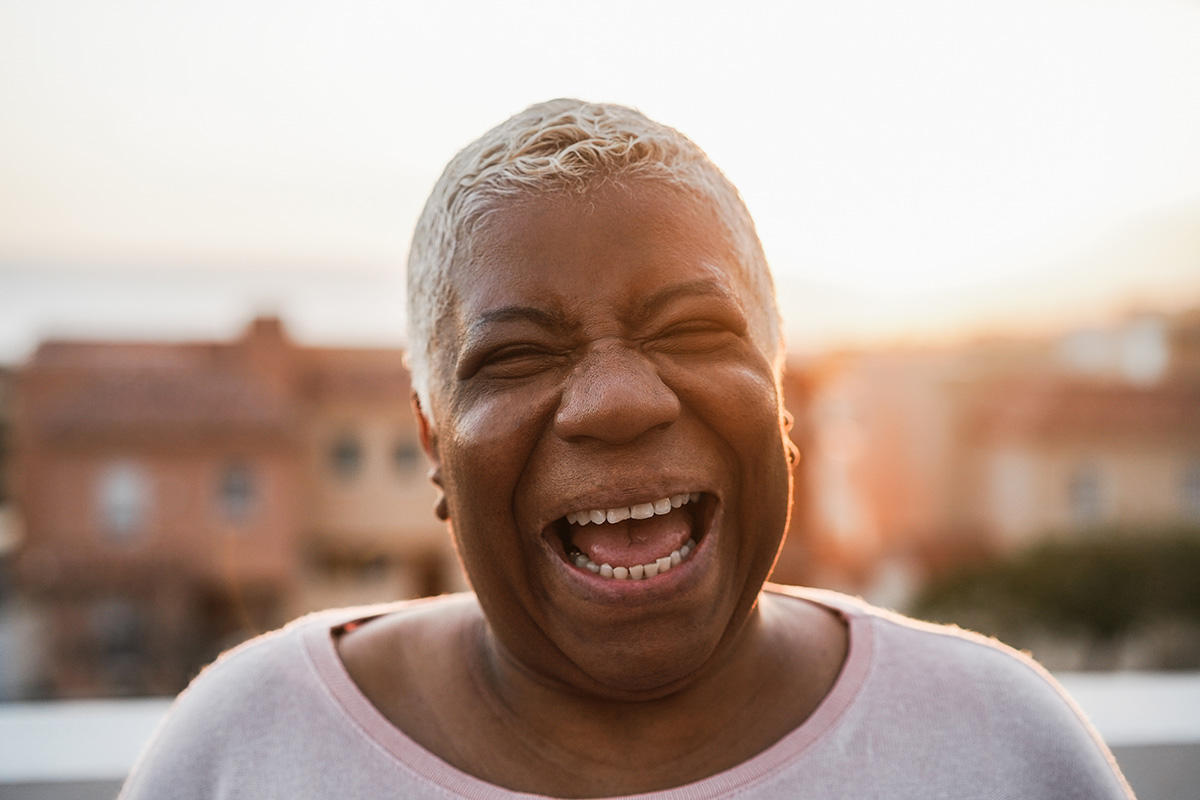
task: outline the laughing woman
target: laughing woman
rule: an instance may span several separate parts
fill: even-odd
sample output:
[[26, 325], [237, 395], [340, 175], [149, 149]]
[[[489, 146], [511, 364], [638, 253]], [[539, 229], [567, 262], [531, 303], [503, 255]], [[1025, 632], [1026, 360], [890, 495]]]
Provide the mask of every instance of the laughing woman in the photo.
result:
[[752, 221], [733, 186], [688, 138], [627, 108], [559, 100], [529, 108], [488, 133], [453, 158], [418, 223], [409, 261], [408, 320], [415, 404], [434, 480], [473, 593], [423, 601], [313, 615], [226, 654], [186, 690], [126, 785], [124, 798], [514, 798], [520, 796], [690, 798], [1123, 798], [1131, 795], [1107, 750], [1048, 676], [1026, 658], [981, 637], [906, 620], [833, 593], [765, 586], [788, 522], [794, 460], [780, 395], [781, 338], [772, 282]]

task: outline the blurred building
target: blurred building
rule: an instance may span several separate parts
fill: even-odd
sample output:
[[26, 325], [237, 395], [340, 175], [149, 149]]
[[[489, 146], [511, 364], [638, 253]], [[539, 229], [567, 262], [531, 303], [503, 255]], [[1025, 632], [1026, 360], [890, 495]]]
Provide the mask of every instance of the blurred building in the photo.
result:
[[[12, 482], [12, 448], [11, 439], [15, 384], [15, 373], [9, 368], [0, 366], [0, 563], [11, 550], [15, 548], [19, 533], [16, 527], [16, 519], [12, 512], [11, 486]], [[0, 598], [4, 589], [0, 588]]]
[[[178, 343], [46, 342], [20, 371], [0, 376], [0, 696], [171, 693], [223, 647], [312, 609], [431, 594], [464, 586], [444, 527], [432, 514], [434, 500], [408, 399], [411, 390], [399, 351], [304, 347], [292, 342], [277, 319], [263, 318], [234, 342]], [[796, 421], [790, 435], [801, 450], [789, 536], [774, 578], [863, 592], [877, 602], [902, 607], [926, 576], [944, 566], [1016, 548], [1047, 535], [1088, 536], [1101, 529], [1200, 525], [1200, 313], [1170, 317], [1143, 317], [1047, 340], [997, 340], [943, 348], [913, 348], [833, 355], [784, 373], [785, 402]]]
[[14, 550], [21, 536], [12, 498], [13, 473], [12, 432], [16, 374], [11, 368], [0, 366], [0, 602], [3, 602], [8, 585], [4, 578], [3, 565]]
[[1002, 548], [1019, 546], [1047, 532], [1078, 536], [1105, 529], [1148, 530], [1200, 525], [1200, 313], [1169, 318], [1141, 316], [1107, 328], [1073, 332], [1054, 343], [1056, 372], [1004, 375], [976, 386], [960, 437], [974, 452], [978, 495], [972, 498], [992, 542]]
[[1088, 536], [1104, 530], [1160, 530], [1168, 527], [1200, 526], [1200, 312], [1169, 317], [1140, 315], [1112, 325], [1045, 340], [997, 340], [943, 348], [904, 348], [833, 356], [811, 366], [812, 451], [808, 473], [814, 504], [810, 547], [822, 556], [812, 567], [815, 582], [866, 593], [878, 601], [902, 607], [926, 575], [945, 565], [1023, 546], [1045, 536]]
[[42, 683], [32, 693], [58, 696], [174, 692], [220, 649], [312, 608], [435, 593], [462, 585], [444, 527], [432, 515], [433, 491], [425, 477], [409, 396], [408, 377], [399, 351], [311, 348], [290, 341], [278, 319], [259, 318], [238, 341], [199, 343], [46, 342], [20, 372], [13, 417], [15, 495], [24, 531], [16, 562], [16, 583], [42, 620]]
[[16, 590], [13, 567], [17, 550], [23, 536], [12, 498], [12, 425], [16, 375], [12, 369], [0, 366], [0, 701], [19, 696], [22, 688], [33, 680], [37, 665], [33, 656], [35, 619]]
[[981, 514], [995, 543], [1005, 547], [1026, 544], [1045, 532], [1085, 532], [1107, 528], [1154, 529], [1200, 523], [1200, 382], [1171, 381], [1147, 387], [1073, 380], [1047, 381], [1015, 381], [996, 386], [973, 408], [977, 428], [971, 431], [971, 445], [978, 450]]

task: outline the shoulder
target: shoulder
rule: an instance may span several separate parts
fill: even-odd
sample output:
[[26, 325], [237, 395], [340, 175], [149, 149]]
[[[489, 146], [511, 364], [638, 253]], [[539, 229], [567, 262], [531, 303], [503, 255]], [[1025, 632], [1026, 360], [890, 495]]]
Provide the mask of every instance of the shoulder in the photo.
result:
[[311, 656], [313, 642], [330, 635], [330, 630], [355, 620], [369, 618], [387, 611], [388, 606], [369, 606], [317, 612], [297, 619], [280, 629], [260, 635], [224, 653], [202, 671], [180, 695], [172, 707], [171, 716], [181, 722], [190, 722], [193, 715], [205, 720], [237, 718], [243, 716], [248, 708], [267, 706], [284, 698], [294, 698], [296, 690], [317, 680]]
[[1050, 674], [1030, 657], [991, 638], [955, 627], [918, 621], [833, 592], [786, 589], [782, 592], [830, 607], [847, 618], [852, 632], [848, 664], [865, 676], [849, 717], [880, 752], [896, 753], [896, 762], [944, 764], [946, 773], [968, 762], [994, 779], [1026, 787], [1032, 796], [1079, 797], [1126, 797], [1124, 784], [1109, 752], [1077, 706]]
[[1018, 651], [995, 639], [955, 626], [922, 621], [870, 605], [861, 599], [830, 591], [790, 587], [771, 587], [777, 592], [825, 605], [846, 618], [859, 635], [858, 648], [869, 648], [873, 669], [877, 673], [900, 671], [913, 678], [928, 677], [920, 683], [970, 676], [969, 686], [977, 690], [994, 680], [1009, 689], [1016, 685], [1024, 685], [1065, 701], [1067, 697], [1050, 675], [1026, 653]]
[[331, 631], [339, 625], [404, 609], [405, 603], [321, 612], [303, 617], [276, 631], [261, 635], [227, 652], [202, 671], [178, 697], [136, 765], [121, 796], [127, 799], [162, 796], [208, 798], [218, 785], [246, 780], [243, 771], [261, 772], [264, 780], [288, 761], [339, 736], [349, 727], [327, 679], [332, 659], [320, 657], [323, 641], [326, 653], [332, 652]]

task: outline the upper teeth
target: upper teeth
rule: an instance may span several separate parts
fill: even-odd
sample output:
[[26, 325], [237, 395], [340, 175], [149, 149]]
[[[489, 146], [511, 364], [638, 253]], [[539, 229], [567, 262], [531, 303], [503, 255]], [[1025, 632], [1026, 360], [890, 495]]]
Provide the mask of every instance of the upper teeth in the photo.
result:
[[570, 524], [586, 525], [590, 523], [614, 523], [629, 519], [646, 519], [656, 515], [662, 515], [689, 502], [699, 501], [700, 496], [699, 492], [677, 494], [654, 501], [629, 506], [604, 509], [583, 510], [567, 513], [566, 518]]

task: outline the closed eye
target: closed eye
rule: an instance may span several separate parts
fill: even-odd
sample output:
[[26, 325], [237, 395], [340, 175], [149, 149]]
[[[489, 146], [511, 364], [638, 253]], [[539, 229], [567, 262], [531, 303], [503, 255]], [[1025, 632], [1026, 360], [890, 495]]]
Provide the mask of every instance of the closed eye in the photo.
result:
[[646, 343], [647, 347], [656, 351], [672, 354], [703, 354], [713, 352], [732, 343], [737, 337], [737, 333], [721, 322], [713, 320], [696, 320], [673, 325], [656, 335]]
[[477, 373], [481, 378], [496, 379], [516, 379], [527, 378], [559, 367], [565, 358], [564, 354], [539, 345], [527, 344], [514, 344], [502, 347], [489, 353], [481, 360]]

